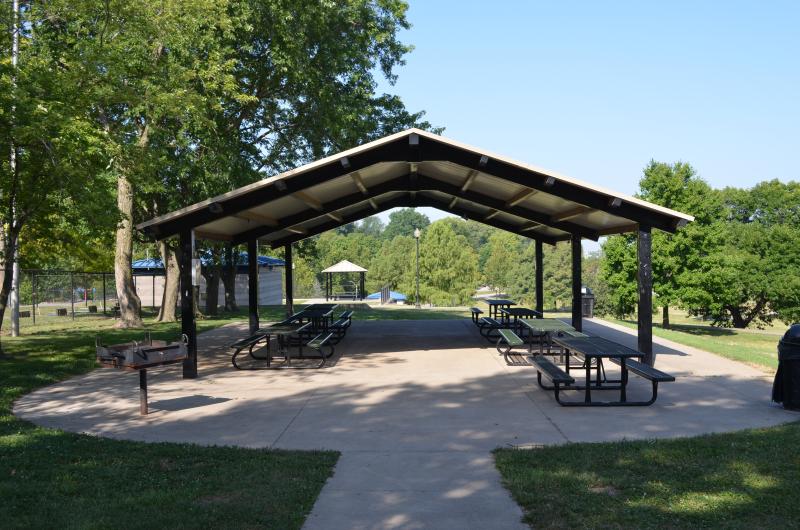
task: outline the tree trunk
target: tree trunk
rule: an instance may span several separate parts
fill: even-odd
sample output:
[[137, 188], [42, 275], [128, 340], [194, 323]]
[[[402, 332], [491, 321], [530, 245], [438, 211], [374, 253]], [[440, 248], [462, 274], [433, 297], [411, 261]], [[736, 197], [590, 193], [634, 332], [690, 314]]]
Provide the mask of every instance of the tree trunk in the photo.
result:
[[137, 294], [133, 283], [132, 266], [133, 220], [133, 204], [134, 194], [132, 185], [126, 176], [120, 175], [117, 180], [117, 202], [119, 212], [122, 218], [117, 228], [114, 266], [115, 270], [115, 282], [120, 312], [120, 320], [115, 327], [128, 328], [143, 327], [141, 316], [141, 301]]
[[158, 243], [163, 263], [165, 267], [165, 274], [164, 287], [161, 305], [158, 315], [157, 320], [161, 322], [174, 322], [177, 320], [176, 315], [176, 309], [179, 293], [179, 267], [176, 252], [166, 242], [162, 241]]
[[670, 327], [669, 309], [668, 305], [664, 305], [662, 309], [662, 328], [665, 329], [669, 329]]
[[[12, 226], [2, 233], [7, 237], [3, 237], [3, 250], [2, 279], [2, 283], [0, 287], [0, 330], [1, 330], [5, 312], [8, 305], [9, 297], [12, 286], [14, 259], [5, 259], [9, 255], [13, 256], [16, 253], [18, 241], [19, 227]], [[7, 357], [4, 352], [0, 342], [0, 358]]]
[[225, 311], [238, 311], [238, 306], [236, 301], [235, 288], [235, 281], [237, 269], [237, 259], [235, 261], [232, 246], [228, 244], [225, 249], [225, 259], [221, 277], [224, 288], [224, 301]]
[[205, 275], [206, 283], [206, 315], [218, 315], [218, 298], [220, 279], [220, 268], [219, 264], [209, 265], [209, 272]]

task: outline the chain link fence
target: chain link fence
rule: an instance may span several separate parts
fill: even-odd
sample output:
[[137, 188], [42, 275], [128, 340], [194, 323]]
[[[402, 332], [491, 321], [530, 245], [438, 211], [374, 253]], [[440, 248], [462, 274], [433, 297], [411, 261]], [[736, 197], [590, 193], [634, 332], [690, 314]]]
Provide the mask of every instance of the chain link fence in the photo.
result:
[[[70, 319], [105, 318], [114, 316], [117, 299], [113, 272], [94, 272], [39, 270], [21, 270], [20, 275], [19, 301], [20, 305], [20, 330], [28, 327], [60, 322]], [[8, 306], [4, 316], [3, 329], [8, 330], [10, 326], [11, 312]]]

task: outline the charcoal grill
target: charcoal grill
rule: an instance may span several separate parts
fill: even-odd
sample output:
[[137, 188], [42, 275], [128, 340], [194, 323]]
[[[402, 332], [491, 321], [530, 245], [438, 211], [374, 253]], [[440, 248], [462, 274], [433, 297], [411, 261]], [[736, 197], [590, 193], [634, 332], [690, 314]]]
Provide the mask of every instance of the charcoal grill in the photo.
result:
[[147, 369], [173, 364], [182, 363], [188, 356], [187, 344], [188, 340], [187, 335], [182, 335], [179, 341], [173, 342], [152, 339], [149, 333], [146, 333], [142, 341], [133, 341], [128, 343], [113, 345], [102, 345], [99, 336], [96, 340], [96, 350], [97, 360], [102, 366], [122, 370], [139, 372], [140, 408], [140, 413], [145, 416], [148, 412]]

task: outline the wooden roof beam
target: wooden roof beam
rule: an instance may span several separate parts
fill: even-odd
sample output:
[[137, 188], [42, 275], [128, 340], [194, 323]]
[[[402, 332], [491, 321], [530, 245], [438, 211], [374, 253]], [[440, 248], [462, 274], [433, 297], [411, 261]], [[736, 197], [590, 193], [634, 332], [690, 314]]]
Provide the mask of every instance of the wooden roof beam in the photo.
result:
[[365, 185], [362, 176], [357, 172], [355, 172], [350, 175], [352, 179], [356, 186], [362, 194], [367, 195], [368, 193], [368, 189]]
[[478, 170], [471, 170], [461, 188], [461, 192], [466, 192], [473, 183], [478, 174]]
[[565, 220], [573, 218], [592, 210], [592, 208], [585, 206], [576, 206], [576, 207], [551, 215], [551, 220], [555, 222], [565, 221]]
[[458, 201], [458, 197], [453, 197], [449, 204], [449, 208], [454, 208]]
[[321, 202], [307, 193], [303, 191], [296, 191], [291, 195], [305, 204], [315, 210], [320, 211], [324, 208]]
[[544, 225], [541, 223], [530, 221], [522, 226], [521, 229], [523, 232], [532, 230], [539, 227]]
[[216, 233], [211, 231], [201, 230], [194, 229], [195, 238], [200, 239], [212, 240], [223, 241], [231, 241], [234, 237], [230, 235]]
[[326, 216], [338, 222], [343, 222], [343, 219], [341, 215], [336, 212], [330, 212], [326, 213]]
[[293, 234], [304, 235], [308, 233], [308, 230], [304, 228], [300, 227], [289, 227], [285, 229], [287, 230], [286, 231], [293, 233]]
[[506, 203], [506, 207], [512, 207], [517, 205], [525, 200], [539, 192], [537, 190], [529, 188], [523, 188], [522, 190], [510, 198]]
[[274, 227], [279, 225], [277, 220], [265, 215], [251, 211], [243, 211], [237, 213], [233, 215], [233, 217], [244, 220], [258, 222], [264, 225]]
[[493, 209], [484, 217], [484, 221], [489, 220], [496, 216], [501, 212], [498, 210]]

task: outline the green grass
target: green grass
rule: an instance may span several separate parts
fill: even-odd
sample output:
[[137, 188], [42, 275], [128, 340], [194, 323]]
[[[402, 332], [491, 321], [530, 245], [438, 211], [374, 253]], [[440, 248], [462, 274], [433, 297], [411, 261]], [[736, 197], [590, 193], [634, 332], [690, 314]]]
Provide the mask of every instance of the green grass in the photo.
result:
[[524, 450], [500, 449], [495, 452], [496, 463], [505, 485], [525, 511], [525, 521], [535, 528], [789, 528], [797, 525], [800, 520], [800, 504], [797, 500], [797, 488], [800, 483], [800, 422], [776, 427], [692, 438], [671, 440], [568, 445]]
[[[114, 320], [91, 317], [49, 324], [26, 330], [29, 334], [18, 338], [3, 338], [3, 345], [12, 358], [0, 361], [0, 521], [3, 528], [23, 527], [140, 528], [179, 527], [250, 528], [300, 528], [339, 456], [334, 452], [314, 452], [259, 450], [219, 447], [202, 447], [185, 444], [153, 444], [111, 440], [37, 427], [10, 414], [12, 401], [40, 386], [91, 370], [94, 366], [94, 340], [97, 333], [108, 343], [122, 342], [142, 337], [142, 330], [114, 330]], [[146, 323], [154, 338], [176, 338], [180, 324], [155, 324], [150, 318]], [[198, 321], [198, 332], [243, 319], [243, 312]], [[278, 319], [282, 308], [262, 308], [262, 319]]]
[[[653, 331], [654, 335], [685, 345], [708, 351], [730, 359], [746, 363], [770, 372], [777, 368], [777, 345], [783, 330], [778, 327], [766, 330], [760, 330], [721, 328], [699, 323], [671, 323], [670, 329], [663, 329], [655, 318], [655, 314]], [[636, 321], [606, 318], [608, 321], [635, 329]], [[690, 322], [684, 318], [683, 322]]]

